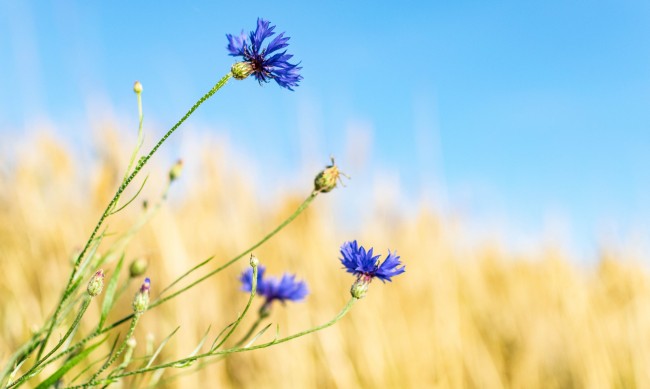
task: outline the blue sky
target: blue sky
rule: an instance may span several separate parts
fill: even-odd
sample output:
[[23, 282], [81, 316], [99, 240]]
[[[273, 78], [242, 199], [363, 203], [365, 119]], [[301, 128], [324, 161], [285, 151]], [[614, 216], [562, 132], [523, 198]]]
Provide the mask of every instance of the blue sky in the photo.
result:
[[[644, 1], [557, 1], [535, 2], [507, 1], [409, 2], [391, 3], [336, 1], [322, 2], [202, 2], [45, 2], [0, 0], [0, 134], [6, 143], [8, 134], [25, 132], [40, 118], [48, 118], [68, 137], [84, 139], [90, 106], [105, 105], [118, 115], [133, 116], [134, 104], [131, 86], [136, 78], [144, 84], [145, 112], [151, 131], [161, 134], [229, 69], [234, 60], [225, 53], [225, 34], [252, 29], [258, 16], [265, 17], [292, 37], [290, 51], [302, 62], [304, 82], [292, 93], [271, 84], [260, 87], [252, 80], [230, 83], [187, 123], [225, 133], [236, 147], [253, 156], [262, 166], [291, 170], [291, 166], [323, 164], [331, 152], [349, 164], [355, 179], [352, 185], [367, 186], [383, 171], [398, 179], [403, 203], [413, 203], [424, 196], [445, 212], [464, 212], [481, 225], [506, 224], [506, 234], [542, 235], [550, 225], [563, 224], [580, 246], [594, 246], [604, 232], [625, 236], [635, 232], [645, 237], [650, 231], [650, 2]], [[367, 162], [354, 165], [355, 152]]]

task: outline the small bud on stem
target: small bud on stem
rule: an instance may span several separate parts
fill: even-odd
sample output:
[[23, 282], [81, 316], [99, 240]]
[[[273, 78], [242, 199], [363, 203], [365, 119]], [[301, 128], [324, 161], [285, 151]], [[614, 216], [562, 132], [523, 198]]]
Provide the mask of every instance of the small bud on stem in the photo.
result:
[[183, 166], [183, 161], [179, 159], [172, 167], [169, 172], [169, 178], [170, 182], [172, 182], [179, 178], [182, 172]]
[[100, 269], [92, 276], [88, 284], [87, 289], [88, 294], [93, 297], [98, 295], [102, 292], [104, 283], [104, 279], [105, 275], [102, 269]]
[[259, 261], [257, 257], [255, 255], [251, 254], [249, 264], [250, 262], [250, 266], [254, 268], [259, 266]]
[[142, 92], [143, 88], [142, 84], [138, 81], [137, 80], [134, 84], [133, 89], [136, 94], [140, 94]]
[[148, 266], [148, 264], [146, 260], [142, 258], [137, 258], [139, 259], [136, 259], [132, 262], [131, 263], [129, 267], [129, 274], [131, 278], [139, 277], [140, 276], [144, 274]]
[[136, 314], [143, 313], [148, 308], [150, 297], [149, 298], [150, 288], [150, 279], [145, 277], [145, 280], [136, 294], [133, 301], [133, 309]]
[[336, 165], [333, 157], [331, 157], [331, 165], [329, 165], [322, 171], [317, 175], [314, 181], [314, 192], [321, 192], [325, 193], [329, 192], [335, 188], [338, 182], [342, 182], [340, 176], [342, 175], [349, 178], [346, 174], [341, 172]]

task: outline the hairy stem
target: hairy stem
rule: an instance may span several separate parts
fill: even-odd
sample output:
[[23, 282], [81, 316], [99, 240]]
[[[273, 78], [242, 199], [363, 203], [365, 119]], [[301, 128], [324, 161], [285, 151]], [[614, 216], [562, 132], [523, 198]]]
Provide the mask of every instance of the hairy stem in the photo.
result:
[[[176, 365], [191, 362], [199, 359], [216, 356], [229, 354], [248, 351], [264, 348], [289, 341], [326, 328], [331, 326], [340, 320], [349, 311], [357, 298], [351, 298], [343, 309], [331, 320], [326, 323], [298, 333], [279, 339], [253, 346], [243, 348], [237, 347], [220, 351], [210, 352], [158, 365], [119, 374], [110, 378], [114, 379], [141, 374], [151, 371], [167, 368]], [[85, 383], [84, 385], [69, 387], [65, 389], [75, 389], [87, 387]], [[96, 385], [107, 383], [103, 381], [99, 381], [92, 383]]]
[[42, 358], [37, 361], [27, 372], [16, 381], [12, 384], [11, 384], [6, 388], [11, 388], [19, 385], [29, 378], [48, 358], [58, 350], [73, 332], [78, 325], [80, 321], [87, 309], [92, 299], [92, 296], [87, 296], [84, 300], [80, 309], [74, 321], [68, 330], [53, 349], [49, 352]]
[[84, 386], [92, 386], [96, 384], [94, 380], [112, 364], [117, 360], [124, 350], [126, 348], [128, 340], [132, 337], [133, 334], [138, 321], [142, 313], [136, 313], [133, 318], [129, 329], [125, 337], [116, 353], [108, 360], [104, 364], [89, 380]]
[[[217, 269], [209, 273], [205, 276], [196, 281], [189, 286], [163, 299], [156, 300], [149, 305], [148, 310], [180, 294], [193, 286], [224, 269], [251, 252], [260, 246], [279, 232], [285, 227], [307, 208], [320, 192], [312, 192], [298, 208], [284, 221], [281, 224], [255, 244], [233, 258]], [[71, 347], [57, 355], [46, 364], [48, 364], [82, 347], [88, 342], [96, 337], [105, 333], [117, 327], [133, 318], [133, 313], [120, 319], [101, 329], [96, 330]]]
[[110, 214], [121, 195], [131, 182], [171, 134], [188, 118], [193, 114], [196, 109], [206, 101], [227, 83], [233, 74], [229, 72], [209, 91], [197, 101], [179, 121], [163, 136], [147, 155], [141, 158], [133, 171], [122, 183], [103, 213], [81, 252], [76, 260], [68, 281], [54, 314], [49, 328], [37, 354], [37, 360], [39, 360], [49, 339], [54, 328], [54, 324], [60, 314], [61, 308], [65, 301], [72, 293], [75, 288], [71, 288], [81, 262], [104, 221]]

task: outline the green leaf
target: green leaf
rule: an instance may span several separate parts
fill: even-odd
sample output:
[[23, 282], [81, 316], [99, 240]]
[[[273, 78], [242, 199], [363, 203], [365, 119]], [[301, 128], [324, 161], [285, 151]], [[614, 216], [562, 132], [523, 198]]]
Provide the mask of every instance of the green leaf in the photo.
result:
[[145, 368], [149, 368], [152, 364], [155, 359], [159, 354], [162, 350], [165, 345], [178, 330], [181, 327], [179, 326], [163, 340], [158, 348], [154, 353], [150, 359], [145, 367]]
[[61, 378], [71, 369], [84, 359], [93, 351], [103, 343], [108, 337], [105, 337], [104, 339], [89, 347], [84, 350], [69, 360], [49, 377], [38, 385], [35, 389], [46, 389], [52, 386]]
[[122, 254], [115, 268], [107, 286], [102, 306], [101, 314], [98, 326], [98, 330], [102, 328], [107, 318], [109, 312], [112, 308], [114, 306], [115, 300], [114, 301], [118, 281], [120, 272], [123, 264], [124, 258], [124, 254]]
[[172, 282], [172, 283], [163, 289], [159, 294], [159, 296], [161, 296], [179, 282], [196, 270], [197, 270], [208, 263], [213, 259], [215, 258], [215, 256], [211, 256], [202, 262], [192, 268]]
[[140, 187], [134, 196], [122, 206], [119, 209], [111, 211], [110, 215], [113, 215], [119, 212], [125, 208], [130, 204], [136, 199], [143, 189], [149, 177], [148, 174], [143, 181]]
[[[192, 353], [187, 356], [186, 358], [191, 358], [198, 354], [198, 353], [203, 346], [207, 338], [208, 334], [210, 330], [210, 326], [209, 326], [204, 335], [197, 346]], [[172, 366], [178, 368], [183, 368], [191, 365], [195, 360], [192, 360], [181, 363], [178, 363]]]
[[220, 344], [217, 343], [220, 339], [223, 334], [229, 329], [236, 324], [234, 323], [236, 322], [232, 322], [226, 326], [218, 335], [213, 342], [211, 346], [210, 351], [211, 352], [215, 351]]
[[[256, 334], [243, 348], [245, 349], [249, 347], [254, 344], [255, 341], [261, 336], [271, 327], [272, 323], [269, 323], [269, 324]], [[279, 328], [279, 326], [277, 330], [276, 328], [276, 332]], [[277, 338], [277, 333], [276, 336]]]

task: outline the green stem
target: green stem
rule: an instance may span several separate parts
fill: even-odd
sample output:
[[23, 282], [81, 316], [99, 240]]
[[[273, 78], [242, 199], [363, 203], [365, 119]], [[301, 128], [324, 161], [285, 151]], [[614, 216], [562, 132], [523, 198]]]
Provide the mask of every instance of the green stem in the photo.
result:
[[222, 345], [223, 345], [236, 329], [245, 315], [246, 315], [256, 294], [257, 286], [258, 267], [256, 264], [253, 268], [251, 283], [251, 292], [247, 303], [244, 310], [242, 312], [231, 327], [228, 333], [224, 337], [216, 346], [212, 347], [212, 349], [218, 349]]
[[11, 388], [19, 385], [29, 378], [37, 371], [38, 367], [60, 348], [66, 340], [72, 333], [79, 323], [84, 314], [88, 307], [92, 299], [92, 296], [87, 296], [84, 300], [80, 309], [74, 321], [64, 336], [60, 340], [55, 347], [42, 358], [35, 363], [29, 370], [16, 381], [6, 388]]
[[[189, 286], [163, 299], [157, 300], [151, 303], [148, 308], [148, 310], [180, 294], [195, 285], [222, 270], [256, 249], [276, 234], [292, 221], [309, 206], [311, 202], [315, 199], [319, 192], [312, 192], [298, 208], [281, 224], [261, 240], [220, 267], [212, 272], [196, 281]], [[130, 314], [114, 322], [100, 330], [95, 331], [51, 360], [51, 362], [81, 347], [88, 342], [98, 336], [107, 332], [132, 319], [134, 315]]]
[[95, 379], [103, 372], [113, 363], [117, 360], [122, 353], [126, 347], [128, 341], [132, 336], [138, 321], [142, 313], [135, 313], [129, 329], [125, 338], [121, 344], [118, 350], [89, 380], [86, 384], [83, 385], [84, 387], [96, 385]]
[[292, 215], [291, 215], [277, 227], [258, 242], [227, 262], [223, 265], [200, 278], [181, 289], [164, 298], [160, 298], [152, 302], [148, 309], [150, 309], [159, 305], [171, 299], [184, 292], [231, 265], [263, 244], [275, 235], [295, 219], [298, 215], [304, 211], [317, 196], [319, 192], [312, 192], [294, 212]]
[[251, 326], [245, 335], [236, 343], [234, 347], [238, 348], [239, 347], [247, 341], [257, 328], [264, 318], [261, 314]]
[[139, 123], [138, 128], [138, 134], [135, 148], [130, 158], [129, 163], [124, 176], [123, 181], [127, 179], [134, 162], [141, 147], [143, 142], [144, 133], [143, 132], [143, 120], [142, 99], [141, 92], [136, 93], [137, 98], [138, 110]]
[[77, 258], [64, 291], [55, 311], [52, 322], [41, 345], [37, 355], [37, 360], [39, 360], [50, 337], [64, 301], [73, 293], [71, 286], [80, 264], [90, 245], [104, 221], [110, 214], [113, 208], [126, 188], [165, 141], [187, 118], [193, 114], [196, 109], [206, 101], [227, 83], [233, 74], [229, 72], [209, 91], [194, 104], [188, 111], [159, 141], [148, 154], [139, 160], [134, 170], [122, 183], [102, 215], [81, 252]]
[[[215, 352], [210, 352], [154, 366], [123, 373], [110, 378], [115, 379], [135, 375], [142, 374], [147, 372], [170, 367], [179, 364], [191, 362], [202, 358], [248, 351], [267, 347], [285, 342], [326, 328], [331, 326], [340, 320], [349, 311], [356, 300], [355, 298], [351, 298], [346, 305], [335, 318], [324, 324], [286, 337], [269, 342], [253, 346], [242, 348], [237, 347]], [[72, 389], [83, 388], [87, 386], [82, 385], [65, 388]], [[99, 381], [93, 384], [102, 384], [107, 382]]]

